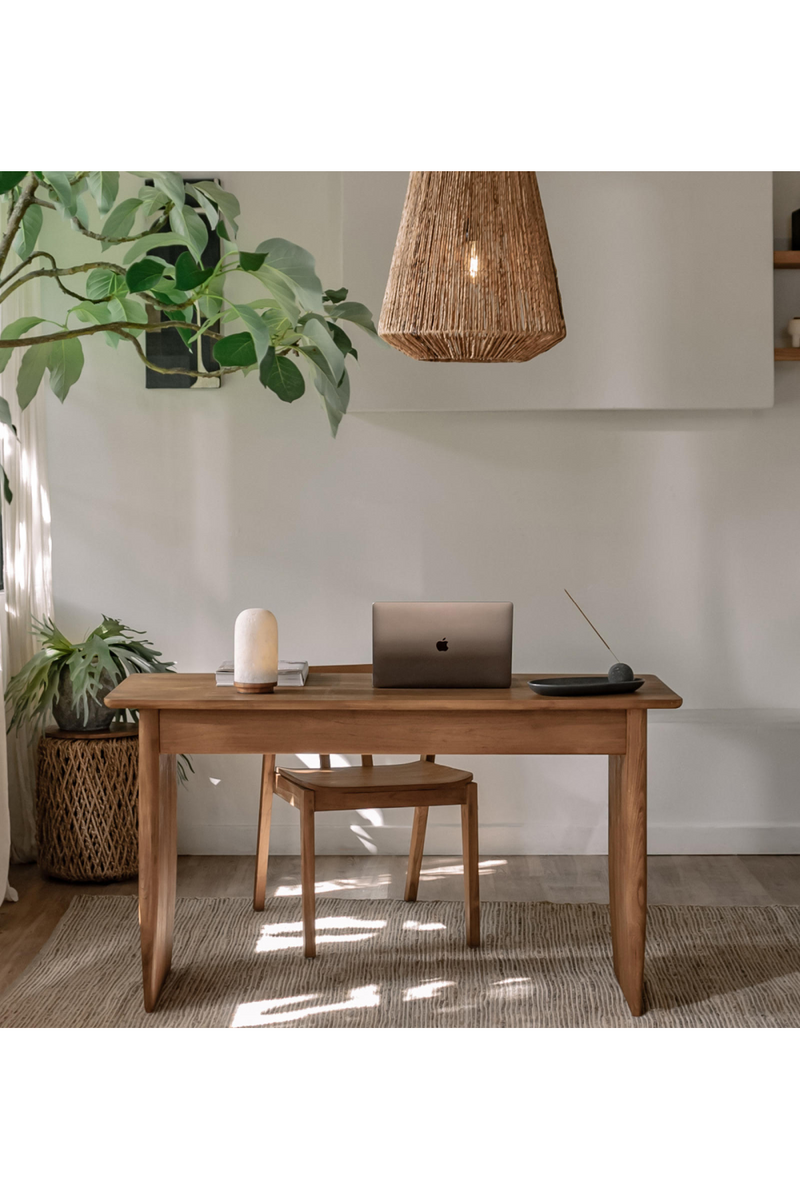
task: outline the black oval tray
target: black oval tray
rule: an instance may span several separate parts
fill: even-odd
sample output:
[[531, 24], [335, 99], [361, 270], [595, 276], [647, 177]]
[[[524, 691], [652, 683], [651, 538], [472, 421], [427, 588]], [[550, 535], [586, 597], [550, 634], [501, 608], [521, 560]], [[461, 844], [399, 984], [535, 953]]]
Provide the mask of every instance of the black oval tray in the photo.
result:
[[529, 686], [540, 695], [551, 696], [580, 696], [626, 694], [637, 690], [646, 682], [642, 678], [621, 682], [611, 683], [606, 676], [596, 676], [574, 677], [556, 677], [529, 681]]

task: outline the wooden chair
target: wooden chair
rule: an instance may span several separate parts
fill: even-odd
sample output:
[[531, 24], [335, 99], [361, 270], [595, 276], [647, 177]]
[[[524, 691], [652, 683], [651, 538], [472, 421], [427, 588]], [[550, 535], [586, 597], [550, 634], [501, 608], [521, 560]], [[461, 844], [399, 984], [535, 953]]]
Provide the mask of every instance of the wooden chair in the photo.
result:
[[433, 755], [422, 755], [419, 760], [391, 766], [374, 766], [372, 755], [361, 755], [361, 767], [330, 768], [330, 754], [322, 754], [319, 769], [275, 769], [275, 755], [263, 756], [254, 899], [254, 909], [264, 911], [265, 903], [272, 802], [274, 793], [301, 811], [301, 878], [304, 952], [306, 957], [315, 957], [315, 812], [374, 808], [414, 807], [414, 814], [404, 899], [413, 902], [417, 897], [429, 807], [443, 805], [461, 806], [467, 944], [473, 948], [480, 945], [477, 788], [471, 773], [437, 764]]

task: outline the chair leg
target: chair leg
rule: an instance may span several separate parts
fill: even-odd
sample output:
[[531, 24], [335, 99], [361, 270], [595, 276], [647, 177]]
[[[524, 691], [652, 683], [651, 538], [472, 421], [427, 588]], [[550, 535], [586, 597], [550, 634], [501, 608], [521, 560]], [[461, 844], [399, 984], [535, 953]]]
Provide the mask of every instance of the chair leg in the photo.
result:
[[423, 806], [415, 808], [414, 813], [404, 897], [405, 901], [415, 901], [417, 897], [429, 808]]
[[466, 916], [466, 934], [468, 947], [476, 947], [480, 945], [480, 910], [479, 887], [478, 812], [477, 785], [471, 782], [467, 790], [467, 800], [461, 807], [463, 856]]
[[275, 755], [263, 755], [257, 849], [254, 889], [254, 910], [263, 911], [265, 907], [265, 900], [269, 853], [269, 843], [271, 822]]
[[304, 950], [305, 957], [316, 957], [315, 924], [315, 839], [313, 794], [305, 793], [300, 807], [301, 821], [301, 880]]

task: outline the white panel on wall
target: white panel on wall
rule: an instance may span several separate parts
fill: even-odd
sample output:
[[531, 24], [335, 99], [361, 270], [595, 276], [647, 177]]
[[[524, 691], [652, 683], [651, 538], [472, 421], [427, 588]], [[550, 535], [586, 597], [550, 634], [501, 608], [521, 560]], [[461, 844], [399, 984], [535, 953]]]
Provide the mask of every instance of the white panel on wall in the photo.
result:
[[[772, 182], [770, 173], [540, 173], [539, 179], [567, 323], [567, 339], [547, 353], [523, 364], [422, 364], [374, 345], [363, 349], [351, 411], [573, 409], [701, 409], [770, 407], [774, 391], [772, 311]], [[349, 173], [344, 176], [344, 268], [351, 295], [379, 313], [408, 181], [404, 173]], [[387, 371], [389, 353], [400, 359]]]

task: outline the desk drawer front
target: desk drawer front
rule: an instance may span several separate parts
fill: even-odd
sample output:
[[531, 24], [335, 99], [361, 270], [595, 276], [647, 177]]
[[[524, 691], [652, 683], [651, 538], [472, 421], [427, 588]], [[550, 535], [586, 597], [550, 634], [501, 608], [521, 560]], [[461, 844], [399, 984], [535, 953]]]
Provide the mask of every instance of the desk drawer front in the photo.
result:
[[300, 753], [469, 754], [624, 754], [626, 745], [626, 711], [516, 712], [344, 712], [270, 713], [261, 711], [189, 711], [169, 709], [160, 712], [160, 751], [166, 753], [226, 754]]

